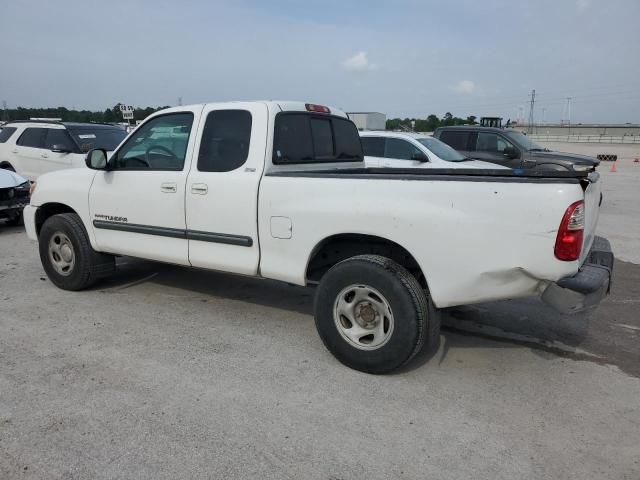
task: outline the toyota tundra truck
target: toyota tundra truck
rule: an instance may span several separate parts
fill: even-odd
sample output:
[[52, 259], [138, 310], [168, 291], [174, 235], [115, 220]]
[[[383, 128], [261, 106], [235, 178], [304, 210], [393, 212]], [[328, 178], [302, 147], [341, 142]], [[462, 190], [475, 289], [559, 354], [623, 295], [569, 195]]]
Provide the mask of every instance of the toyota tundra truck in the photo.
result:
[[357, 127], [338, 109], [315, 104], [271, 101], [200, 104], [167, 109], [150, 116], [108, 156], [103, 148], [87, 153], [86, 168], [57, 171], [40, 176], [24, 215], [28, 237], [38, 241], [42, 265], [51, 282], [65, 290], [83, 290], [114, 271], [116, 256], [129, 256], [186, 266], [278, 280], [299, 285], [315, 286], [314, 321], [326, 348], [347, 366], [370, 373], [386, 373], [405, 365], [419, 350], [437, 346], [442, 308], [535, 295], [561, 311], [568, 313], [595, 306], [609, 292], [613, 257], [608, 241], [594, 235], [601, 201], [599, 175], [595, 172], [531, 172], [477, 169], [366, 169]]

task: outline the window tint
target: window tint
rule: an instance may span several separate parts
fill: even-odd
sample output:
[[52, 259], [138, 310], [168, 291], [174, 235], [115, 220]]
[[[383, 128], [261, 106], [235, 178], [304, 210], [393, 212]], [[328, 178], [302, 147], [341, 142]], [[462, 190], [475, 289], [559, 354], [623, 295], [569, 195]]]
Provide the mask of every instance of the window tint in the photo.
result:
[[17, 142], [18, 145], [26, 147], [44, 148], [44, 142], [45, 128], [27, 128], [20, 137]]
[[193, 121], [193, 113], [175, 113], [160, 116], [148, 121], [135, 130], [113, 158], [113, 168], [120, 170], [161, 170], [178, 171], [183, 170], [187, 146]]
[[420, 150], [407, 141], [399, 139], [393, 138], [387, 138], [384, 157], [387, 158], [409, 160], [411, 160], [414, 154], [418, 154], [421, 153]]
[[65, 129], [46, 129], [46, 133], [45, 148], [52, 150], [54, 145], [56, 145], [67, 151], [72, 152], [76, 152], [77, 148], [69, 136]]
[[361, 137], [363, 152], [365, 156], [380, 157], [384, 157], [385, 143], [385, 137]]
[[439, 139], [450, 146], [455, 149], [464, 151], [468, 150], [468, 144], [469, 132], [459, 131], [444, 131], [440, 133]]
[[486, 152], [501, 153], [508, 147], [513, 147], [513, 145], [501, 136], [494, 133], [480, 132], [479, 131], [476, 146], [476, 150]]
[[16, 128], [14, 127], [4, 127], [0, 128], [0, 143], [5, 143], [11, 136], [16, 130]]
[[197, 167], [199, 171], [208, 172], [226, 172], [241, 167], [246, 161], [248, 156], [251, 133], [252, 118], [250, 112], [243, 110], [222, 110], [210, 112], [207, 117], [202, 136]]
[[304, 113], [282, 113], [277, 115], [275, 122], [273, 160], [274, 164], [359, 160], [362, 160], [362, 148], [357, 130], [352, 122], [342, 118], [313, 115]]
[[353, 122], [346, 120], [337, 118], [333, 118], [332, 121], [335, 138], [336, 158], [341, 159], [360, 160], [363, 155], [361, 140], [356, 127]]
[[335, 154], [334, 153], [333, 136], [331, 128], [331, 123], [329, 119], [311, 118], [310, 123], [311, 127], [314, 150], [315, 157], [320, 159], [333, 158]]

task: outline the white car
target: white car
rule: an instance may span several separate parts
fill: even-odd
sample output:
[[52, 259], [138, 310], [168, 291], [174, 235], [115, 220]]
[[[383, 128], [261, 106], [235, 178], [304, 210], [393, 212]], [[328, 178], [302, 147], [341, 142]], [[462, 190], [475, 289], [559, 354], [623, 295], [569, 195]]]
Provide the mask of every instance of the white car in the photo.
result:
[[23, 214], [28, 237], [38, 241], [42, 266], [54, 285], [67, 290], [82, 290], [116, 269], [113, 256], [122, 255], [303, 285], [315, 285], [315, 323], [320, 336], [329, 350], [346, 365], [370, 373], [384, 373], [399, 368], [424, 347], [435, 348], [439, 337], [439, 308], [536, 295], [560, 310], [572, 312], [598, 303], [608, 292], [613, 255], [607, 241], [594, 236], [599, 211], [600, 175], [574, 172], [517, 173], [513, 170], [460, 170], [460, 175], [448, 169], [365, 169], [361, 143], [356, 127], [341, 110], [313, 104], [274, 101], [215, 103], [175, 107], [150, 115], [110, 156], [100, 148], [87, 154], [87, 167], [42, 175]]
[[361, 131], [360, 134], [367, 167], [416, 168], [463, 169], [479, 169], [498, 170], [508, 168], [495, 164], [466, 158], [448, 145], [432, 136], [416, 133], [388, 131]]
[[22, 223], [22, 216], [23, 208], [29, 204], [30, 182], [14, 172], [0, 169], [0, 219], [6, 219], [6, 223], [10, 225], [18, 225]]
[[85, 160], [86, 152], [94, 148], [103, 148], [111, 152], [127, 136], [126, 131], [121, 127], [105, 124], [60, 122], [48, 121], [16, 121], [7, 123], [0, 128], [0, 168], [14, 171], [32, 181], [36, 180], [41, 174], [61, 169], [85, 167]]

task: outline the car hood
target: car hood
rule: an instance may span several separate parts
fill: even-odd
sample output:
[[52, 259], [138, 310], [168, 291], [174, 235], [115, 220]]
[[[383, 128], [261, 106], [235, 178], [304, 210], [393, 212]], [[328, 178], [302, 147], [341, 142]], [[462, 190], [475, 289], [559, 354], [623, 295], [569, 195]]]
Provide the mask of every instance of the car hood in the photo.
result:
[[542, 163], [546, 160], [563, 160], [574, 164], [591, 165], [597, 166], [601, 162], [596, 158], [583, 155], [563, 152], [547, 151], [534, 151], [532, 152], [528, 152], [531, 159], [534, 159]]
[[24, 178], [16, 173], [9, 170], [0, 169], [0, 188], [10, 188], [15, 187], [24, 183], [28, 180]]

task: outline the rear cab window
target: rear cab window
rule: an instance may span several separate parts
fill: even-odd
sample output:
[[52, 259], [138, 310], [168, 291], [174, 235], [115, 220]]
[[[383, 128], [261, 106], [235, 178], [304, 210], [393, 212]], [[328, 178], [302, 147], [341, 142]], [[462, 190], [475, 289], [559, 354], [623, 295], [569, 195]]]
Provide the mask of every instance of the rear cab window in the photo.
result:
[[319, 114], [281, 112], [276, 117], [274, 131], [273, 164], [290, 164], [332, 162], [350, 162], [363, 160], [362, 144], [356, 127], [350, 120], [342, 117]]
[[17, 129], [14, 127], [0, 127], [0, 143], [4, 143], [14, 134]]

